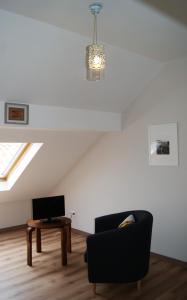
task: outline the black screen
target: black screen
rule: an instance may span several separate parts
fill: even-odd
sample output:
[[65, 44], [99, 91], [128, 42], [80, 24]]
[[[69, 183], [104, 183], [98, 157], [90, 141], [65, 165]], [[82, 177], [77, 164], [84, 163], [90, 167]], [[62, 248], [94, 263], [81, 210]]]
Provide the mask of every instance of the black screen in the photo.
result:
[[51, 218], [63, 216], [65, 215], [65, 206], [64, 195], [60, 195], [62, 196], [55, 196], [40, 198], [34, 199], [32, 200], [33, 214], [33, 219], [35, 220], [46, 219], [50, 220]]

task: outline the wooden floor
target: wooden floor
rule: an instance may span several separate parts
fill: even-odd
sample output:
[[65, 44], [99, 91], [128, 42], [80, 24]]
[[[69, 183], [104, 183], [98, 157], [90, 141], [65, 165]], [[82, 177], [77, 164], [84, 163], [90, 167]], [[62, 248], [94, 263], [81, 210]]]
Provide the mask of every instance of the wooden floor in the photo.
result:
[[35, 253], [35, 237], [33, 244], [33, 268], [26, 265], [26, 248], [25, 231], [21, 229], [9, 232], [0, 233], [0, 300], [12, 299], [17, 300], [59, 300], [70, 299], [77, 300], [96, 299], [100, 300], [102, 299], [153, 300], [187, 300], [187, 268], [182, 264], [170, 261], [155, 255], [151, 257], [151, 262], [149, 275], [142, 281], [142, 289], [140, 293], [137, 292], [135, 284], [98, 284], [97, 289], [98, 295], [95, 297], [92, 292], [92, 288], [87, 279], [87, 267], [83, 260], [83, 255], [85, 248], [85, 237], [74, 233], [72, 235], [72, 254], [68, 254], [68, 265], [61, 268], [60, 234], [57, 230], [45, 231], [42, 232], [43, 242], [42, 244], [44, 253]]

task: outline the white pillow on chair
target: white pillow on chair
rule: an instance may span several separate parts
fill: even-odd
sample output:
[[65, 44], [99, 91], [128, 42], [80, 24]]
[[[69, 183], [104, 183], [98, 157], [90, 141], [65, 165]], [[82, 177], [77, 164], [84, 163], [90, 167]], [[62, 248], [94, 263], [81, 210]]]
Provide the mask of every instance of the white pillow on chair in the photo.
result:
[[135, 219], [133, 215], [132, 214], [130, 215], [121, 222], [118, 227], [121, 228], [128, 226], [130, 224], [135, 223]]

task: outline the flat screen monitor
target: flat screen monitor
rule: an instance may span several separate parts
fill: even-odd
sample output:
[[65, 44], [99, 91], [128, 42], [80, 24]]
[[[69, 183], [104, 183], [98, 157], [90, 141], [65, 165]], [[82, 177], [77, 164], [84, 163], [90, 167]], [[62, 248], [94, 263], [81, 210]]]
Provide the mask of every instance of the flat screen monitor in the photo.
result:
[[50, 222], [52, 219], [57, 217], [64, 216], [65, 214], [65, 202], [64, 195], [59, 195], [61, 196], [55, 196], [47, 197], [32, 199], [33, 217], [34, 220], [41, 220], [46, 219]]

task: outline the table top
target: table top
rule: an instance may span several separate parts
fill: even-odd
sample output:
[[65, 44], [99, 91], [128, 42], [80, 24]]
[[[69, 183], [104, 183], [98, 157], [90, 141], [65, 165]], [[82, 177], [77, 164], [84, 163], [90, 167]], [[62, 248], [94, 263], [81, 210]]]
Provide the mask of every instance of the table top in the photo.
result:
[[57, 218], [53, 220], [51, 221], [53, 222], [48, 222], [40, 220], [33, 220], [31, 219], [27, 221], [27, 226], [34, 228], [45, 229], [57, 228], [61, 228], [67, 225], [70, 225], [71, 223], [71, 219], [66, 217], [60, 217], [62, 218]]

